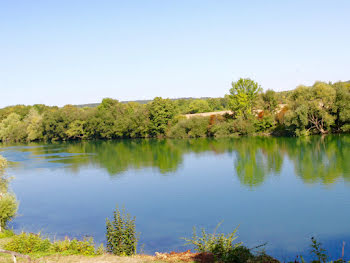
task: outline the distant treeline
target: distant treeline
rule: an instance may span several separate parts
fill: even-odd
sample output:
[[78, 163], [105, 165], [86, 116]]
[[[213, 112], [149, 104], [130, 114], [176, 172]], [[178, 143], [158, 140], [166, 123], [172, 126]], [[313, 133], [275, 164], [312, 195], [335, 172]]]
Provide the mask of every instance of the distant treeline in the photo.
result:
[[[130, 103], [133, 103], [146, 104], [151, 102], [153, 100], [135, 100], [133, 101], [119, 101], [124, 104]], [[179, 100], [191, 100], [202, 99], [207, 100], [205, 99], [210, 99], [210, 97], [192, 98], [194, 97], [183, 97], [185, 98], [180, 98], [170, 99], [174, 101]], [[73, 106], [80, 107], [96, 107], [100, 105], [100, 103], [90, 103], [86, 104], [75, 105]]]
[[[0, 140], [4, 142], [37, 141], [106, 139], [162, 137], [179, 138], [212, 137], [224, 137], [241, 135], [266, 134], [292, 136], [302, 136], [312, 134], [341, 133], [350, 131], [350, 82], [344, 82], [331, 83], [317, 82], [312, 87], [300, 86], [291, 91], [277, 92], [270, 90], [263, 92], [260, 86], [251, 79], [241, 79], [233, 83], [228, 95], [222, 98], [188, 99], [180, 99], [174, 100], [157, 97], [145, 104], [134, 102], [122, 103], [110, 98], [103, 99], [102, 103], [95, 107], [80, 107], [68, 105], [61, 108], [42, 105], [27, 106], [21, 105], [12, 106], [0, 109]], [[187, 119], [182, 114], [219, 111], [231, 110], [233, 114], [219, 115], [214, 114], [209, 117], [198, 117]]]

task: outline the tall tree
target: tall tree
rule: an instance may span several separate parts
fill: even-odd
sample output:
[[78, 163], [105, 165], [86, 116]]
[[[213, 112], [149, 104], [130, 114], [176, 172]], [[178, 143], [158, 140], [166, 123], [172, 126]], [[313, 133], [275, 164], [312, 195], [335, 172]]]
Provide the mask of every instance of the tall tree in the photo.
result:
[[244, 119], [248, 119], [250, 115], [252, 115], [253, 111], [253, 107], [255, 106], [258, 95], [262, 90], [261, 86], [256, 82], [248, 78], [244, 79], [242, 78], [236, 82], [232, 82], [232, 87], [228, 96], [231, 110], [233, 111], [236, 116], [243, 116]]
[[160, 97], [156, 97], [149, 105], [149, 109], [150, 127], [151, 135], [156, 136], [160, 135], [164, 135], [168, 125], [169, 121], [171, 121], [174, 117], [176, 112], [174, 104], [170, 99], [164, 99]]
[[334, 88], [329, 84], [322, 82], [316, 82], [312, 87], [300, 86], [296, 89], [293, 92], [290, 99], [290, 109], [285, 116], [285, 124], [290, 127], [292, 131], [294, 131], [296, 135], [302, 135], [311, 132], [324, 134], [329, 132], [330, 128], [334, 123], [335, 117], [333, 113], [333, 109], [336, 93]]

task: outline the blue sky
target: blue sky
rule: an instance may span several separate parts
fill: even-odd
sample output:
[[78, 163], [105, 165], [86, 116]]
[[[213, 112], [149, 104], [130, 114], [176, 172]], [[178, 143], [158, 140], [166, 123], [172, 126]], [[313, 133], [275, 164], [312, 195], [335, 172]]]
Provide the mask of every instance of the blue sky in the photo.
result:
[[0, 107], [17, 104], [35, 104], [60, 105], [99, 102], [104, 96], [124, 100], [151, 99], [157, 96], [176, 98], [181, 97], [219, 97], [228, 92], [231, 82], [241, 77], [249, 77], [259, 82], [264, 89], [285, 90], [292, 89], [301, 84], [311, 85], [315, 80], [334, 81], [350, 79], [350, 0], [311, 1], [265, 1], [183, 0], [136, 1], [42, 0], [0, 0]]

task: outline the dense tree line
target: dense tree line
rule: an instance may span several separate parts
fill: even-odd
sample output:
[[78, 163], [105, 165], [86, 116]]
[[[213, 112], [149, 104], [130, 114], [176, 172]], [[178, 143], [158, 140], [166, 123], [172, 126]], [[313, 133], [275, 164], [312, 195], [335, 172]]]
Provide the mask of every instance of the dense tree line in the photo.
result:
[[[0, 109], [0, 141], [32, 141], [45, 140], [49, 141], [64, 140], [74, 140], [161, 137], [183, 138], [192, 137], [221, 137], [262, 133], [279, 135], [298, 136], [313, 134], [337, 133], [350, 131], [350, 82], [344, 82], [331, 83], [317, 82], [312, 87], [300, 86], [294, 90], [286, 92], [275, 92], [271, 90], [264, 92], [257, 83], [249, 79], [242, 79], [232, 84], [229, 94], [222, 98], [169, 100], [158, 97], [146, 104], [132, 102], [126, 103], [121, 103], [117, 100], [106, 98], [96, 107], [78, 107], [67, 105], [61, 108], [42, 105], [27, 106], [17, 105]], [[188, 119], [182, 114], [218, 111], [231, 110], [233, 114], [219, 115], [214, 114], [209, 117], [194, 117]]]

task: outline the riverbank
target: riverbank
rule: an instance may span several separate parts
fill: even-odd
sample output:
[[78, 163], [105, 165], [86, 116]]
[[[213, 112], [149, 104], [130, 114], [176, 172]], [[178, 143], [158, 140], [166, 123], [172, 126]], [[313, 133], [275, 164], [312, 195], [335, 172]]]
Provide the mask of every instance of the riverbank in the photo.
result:
[[205, 100], [173, 100], [156, 97], [147, 104], [130, 103], [124, 104], [114, 99], [106, 98], [96, 107], [87, 107], [81, 108], [70, 105], [61, 108], [43, 105], [26, 106], [22, 105], [10, 106], [0, 110], [0, 142], [54, 141], [135, 138], [183, 138], [244, 136], [263, 133], [290, 136], [305, 136], [315, 134], [346, 133], [350, 132], [350, 111], [348, 102], [350, 97], [350, 83], [346, 82], [329, 83], [317, 82], [311, 87], [301, 86], [289, 92], [276, 92], [269, 90], [262, 92], [260, 85], [250, 79], [241, 79], [233, 84], [228, 94], [221, 98], [212, 98]]

